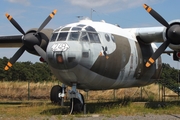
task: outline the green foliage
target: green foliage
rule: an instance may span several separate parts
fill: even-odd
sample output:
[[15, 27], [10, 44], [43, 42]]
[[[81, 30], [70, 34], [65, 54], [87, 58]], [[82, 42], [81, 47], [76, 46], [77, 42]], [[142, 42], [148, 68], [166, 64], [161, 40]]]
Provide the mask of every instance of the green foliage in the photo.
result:
[[178, 76], [178, 70], [174, 68], [170, 67], [170, 65], [168, 64], [163, 63], [163, 68], [162, 73], [160, 78], [163, 79], [168, 79], [170, 81], [175, 81], [176, 80], [177, 82]]
[[174, 91], [177, 91], [178, 89], [179, 84], [180, 80], [179, 75], [180, 77], [179, 73], [180, 72], [176, 69], [169, 66], [171, 65], [163, 63], [162, 73], [160, 77], [161, 80], [160, 81], [162, 84], [163, 85], [168, 88]]
[[51, 72], [46, 63], [41, 63], [37, 62], [33, 64], [33, 63], [29, 61], [25, 62], [16, 62], [13, 66], [12, 68], [11, 68], [7, 71], [4, 70], [5, 65], [7, 64], [8, 60], [5, 56], [2, 60], [0, 57], [0, 80], [3, 81], [28, 81], [39, 82], [47, 80], [51, 80], [54, 79], [54, 78]]

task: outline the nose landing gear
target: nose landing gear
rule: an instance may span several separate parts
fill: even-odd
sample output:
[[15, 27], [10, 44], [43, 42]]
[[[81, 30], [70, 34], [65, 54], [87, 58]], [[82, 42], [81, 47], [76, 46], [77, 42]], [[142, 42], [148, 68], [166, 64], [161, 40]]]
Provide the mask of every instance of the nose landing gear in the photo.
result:
[[[76, 88], [76, 84], [73, 84], [72, 89], [68, 91], [68, 96], [67, 96], [70, 100], [70, 114], [79, 113], [83, 112], [84, 110], [84, 98], [82, 94], [78, 92]], [[65, 93], [65, 88], [67, 88], [63, 85], [62, 87], [58, 85], [56, 85], [52, 87], [50, 95], [51, 102], [59, 105], [63, 105]]]
[[72, 88], [73, 89], [68, 92], [68, 96], [70, 99], [70, 114], [75, 113], [80, 113], [84, 111], [84, 99], [83, 95], [76, 90], [76, 84], [73, 84]]

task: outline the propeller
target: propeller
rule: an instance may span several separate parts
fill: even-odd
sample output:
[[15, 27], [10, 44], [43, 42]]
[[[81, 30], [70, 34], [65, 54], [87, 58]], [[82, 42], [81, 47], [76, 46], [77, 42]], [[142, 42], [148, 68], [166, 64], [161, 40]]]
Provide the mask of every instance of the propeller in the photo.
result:
[[54, 10], [46, 19], [41, 25], [38, 30], [37, 29], [36, 35], [45, 27], [54, 16], [57, 12], [57, 10]]
[[148, 5], [144, 4], [143, 6], [148, 13], [160, 23], [164, 26], [166, 27], [166, 36], [167, 40], [156, 50], [146, 63], [146, 67], [150, 67], [161, 54], [163, 53], [170, 43], [175, 44], [180, 44], [180, 40], [178, 40], [180, 36], [180, 25], [176, 23], [175, 24], [171, 24], [171, 25], [160, 15], [154, 10], [150, 7]]
[[54, 16], [56, 14], [57, 10], [54, 10], [45, 20], [41, 25], [36, 32], [31, 32], [25, 33], [24, 31], [18, 23], [14, 20], [12, 16], [7, 13], [5, 14], [7, 18], [13, 25], [17, 30], [23, 34], [22, 40], [23, 46], [19, 48], [19, 49], [13, 56], [9, 61], [5, 67], [4, 70], [8, 70], [21, 56], [24, 52], [25, 50], [30, 49], [32, 50], [33, 48], [45, 61], [46, 59], [46, 52], [40, 47], [41, 41], [41, 37], [39, 33], [49, 22]]
[[5, 15], [9, 21], [13, 24], [16, 29], [18, 29], [18, 31], [20, 31], [24, 36], [25, 34], [25, 32], [24, 31], [18, 23], [14, 20], [12, 16], [10, 16], [7, 12]]

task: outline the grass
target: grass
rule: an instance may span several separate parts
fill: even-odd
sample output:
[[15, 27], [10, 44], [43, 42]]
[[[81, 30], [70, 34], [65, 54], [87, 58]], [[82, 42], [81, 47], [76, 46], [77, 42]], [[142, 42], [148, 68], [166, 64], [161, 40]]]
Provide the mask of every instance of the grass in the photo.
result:
[[[49, 100], [50, 92], [50, 91], [53, 86], [58, 84], [58, 81], [52, 82], [45, 82], [47, 81], [39, 83], [41, 82], [36, 83], [30, 82], [30, 87], [29, 85], [30, 90], [28, 91], [28, 82], [0, 82], [0, 101], [21, 101], [28, 100], [28, 92], [29, 92], [30, 101], [31, 100]], [[89, 91], [88, 96], [87, 93], [82, 90], [78, 90], [85, 96], [83, 97], [87, 100], [85, 101], [93, 101], [97, 102], [97, 101], [101, 102], [105, 101], [121, 99], [125, 97], [130, 97], [138, 100], [143, 98], [144, 99], [148, 99], [151, 101], [160, 99], [159, 98], [158, 92], [159, 90], [158, 85], [153, 84], [148, 86], [143, 87], [142, 96], [141, 98], [141, 89], [136, 87], [132, 88], [128, 88], [113, 90], [109, 90], [93, 91]], [[168, 91], [165, 93], [170, 94], [176, 94], [169, 90], [165, 90]], [[71, 88], [69, 87], [66, 89], [68, 90]]]
[[28, 93], [29, 91], [31, 101], [33, 99], [40, 99], [44, 100], [45, 98], [45, 100], [49, 99], [49, 96], [51, 88], [55, 85], [59, 83], [57, 82], [45, 82], [39, 83], [41, 82], [36, 83], [30, 82], [29, 86], [30, 90], [28, 91], [28, 82], [0, 82], [0, 100], [3, 101], [3, 100], [5, 101], [9, 100], [10, 101], [14, 100], [18, 101], [27, 100], [28, 98]]
[[[179, 108], [180, 106], [180, 102], [169, 102], [163, 103], [157, 102], [143, 103], [131, 102], [127, 104], [123, 105], [122, 101], [114, 101], [116, 102], [111, 102], [91, 103], [87, 103], [87, 116], [91, 116], [93, 114], [98, 114], [107, 117], [115, 117], [121, 115], [127, 116], [132, 115], [138, 115], [145, 116], [148, 114], [180, 114]], [[49, 101], [44, 101], [46, 102], [26, 102], [10, 104], [0, 103], [0, 119], [28, 119], [32, 118], [37, 119], [49, 119], [53, 117], [53, 118], [60, 119], [70, 119], [82, 117], [86, 117], [82, 114], [74, 115], [68, 115], [69, 113], [69, 107], [64, 105], [64, 107], [52, 105]], [[159, 104], [167, 104], [164, 106], [159, 106]], [[69, 104], [65, 103], [65, 105]]]
[[[28, 95], [28, 82], [0, 82], [0, 119], [23, 119], [27, 118], [36, 119], [67, 119], [72, 120], [76, 117], [83, 117], [83, 114], [73, 115], [69, 115], [69, 110], [68, 101], [65, 105], [65, 107], [56, 106], [51, 104], [49, 100], [49, 94], [52, 87], [53, 86], [58, 84], [58, 82], [50, 82], [34, 83], [30, 83], [30, 101], [27, 101]], [[91, 91], [87, 94], [81, 90], [80, 91], [84, 96], [87, 103], [86, 106], [87, 111], [87, 115], [98, 114], [108, 117], [123, 115], [141, 115], [143, 116], [147, 114], [180, 114], [179, 107], [180, 107], [179, 102], [168, 102], [164, 103], [156, 102], [159, 98], [158, 92], [158, 85], [153, 84], [148, 86], [144, 87], [145, 92], [142, 93], [142, 99], [141, 96], [141, 92], [139, 88], [133, 88], [121, 89], [114, 91], [115, 90], [99, 91]], [[142, 103], [135, 102], [131, 102], [136, 100], [147, 101]], [[171, 90], [167, 90], [166, 94], [174, 94]], [[173, 101], [177, 100], [177, 98], [171, 99], [169, 100]], [[115, 97], [113, 95], [115, 91]]]

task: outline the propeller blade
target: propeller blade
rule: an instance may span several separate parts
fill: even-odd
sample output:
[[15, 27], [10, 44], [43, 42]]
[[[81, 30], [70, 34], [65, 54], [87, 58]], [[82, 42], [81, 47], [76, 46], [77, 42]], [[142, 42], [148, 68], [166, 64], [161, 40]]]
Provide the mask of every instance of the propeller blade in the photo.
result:
[[169, 44], [171, 42], [168, 40], [166, 40], [155, 52], [152, 56], [152, 57], [149, 58], [148, 62], [146, 62], [146, 67], [150, 67], [151, 65], [152, 64], [153, 64], [158, 57], [162, 54]]
[[18, 23], [14, 20], [12, 16], [10, 16], [7, 12], [5, 15], [9, 21], [13, 24], [16, 29], [24, 35], [25, 35], [25, 32], [24, 31]]
[[168, 28], [170, 26], [166, 20], [154, 10], [150, 7], [148, 5], [144, 4], [143, 7], [145, 8], [147, 12], [151, 14], [151, 16], [152, 16], [159, 22], [163, 25]]
[[37, 53], [46, 61], [47, 61], [46, 53], [40, 46], [36, 45], [34, 45], [34, 47]]
[[54, 16], [57, 12], [56, 8], [46, 19], [41, 25], [38, 29], [36, 33], [36, 35], [45, 27]]
[[7, 64], [4, 69], [4, 70], [8, 70], [11, 66], [12, 68], [12, 66], [20, 57], [24, 52], [25, 50], [25, 46], [23, 46], [12, 56], [14, 57], [10, 58], [9, 62]]

